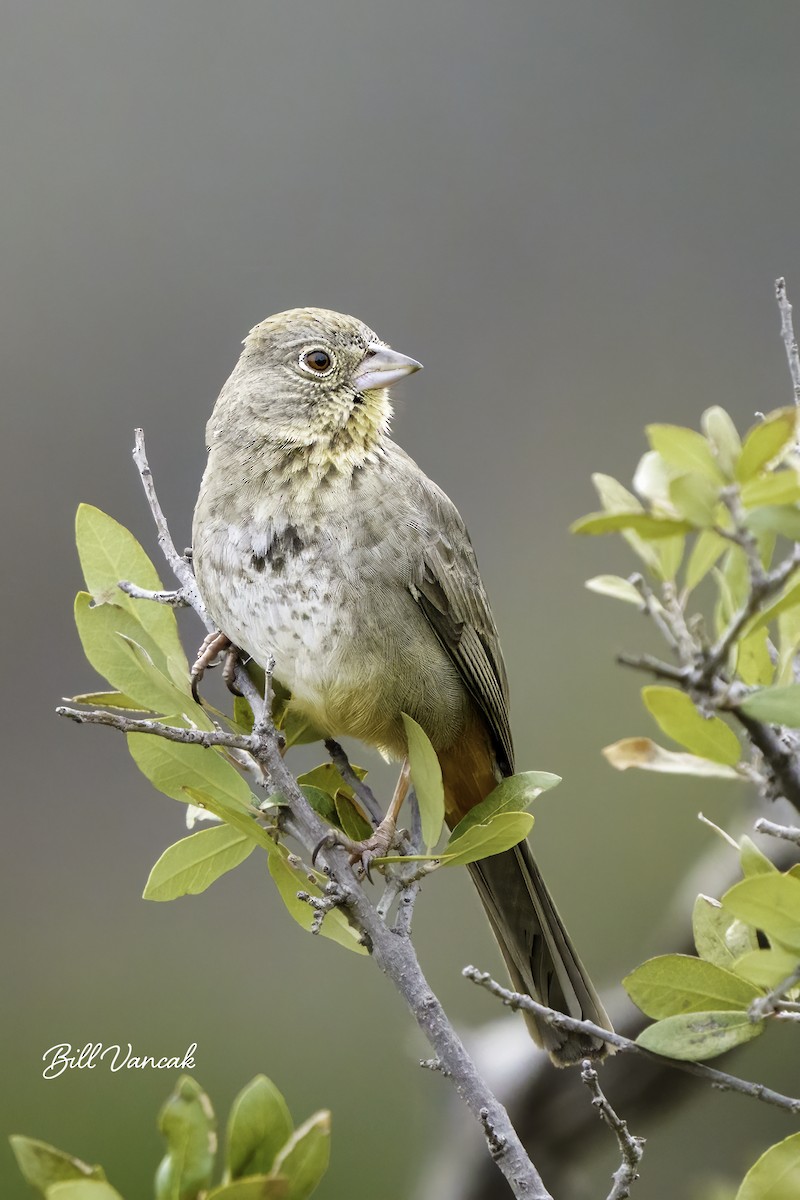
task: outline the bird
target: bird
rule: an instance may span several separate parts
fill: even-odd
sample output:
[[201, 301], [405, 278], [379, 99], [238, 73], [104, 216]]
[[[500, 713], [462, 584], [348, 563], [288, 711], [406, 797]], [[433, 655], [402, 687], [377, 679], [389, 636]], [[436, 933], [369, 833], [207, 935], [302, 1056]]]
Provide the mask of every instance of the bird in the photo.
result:
[[[421, 368], [421, 363], [394, 350], [359, 319], [320, 308], [295, 308], [269, 317], [249, 331], [239, 359], [216, 403], [206, 429], [208, 457], [193, 518], [192, 557], [198, 588], [222, 639], [264, 667], [273, 663], [274, 678], [291, 693], [291, 707], [328, 738], [353, 737], [403, 765], [390, 810], [364, 854], [364, 863], [391, 840], [397, 811], [408, 788], [407, 742], [402, 713], [411, 716], [427, 734], [441, 765], [447, 823], [451, 828], [514, 770], [507, 676], [496, 626], [467, 529], [455, 505], [390, 436], [391, 386]], [[566, 1014], [611, 1029], [608, 1017], [551, 898], [526, 841], [468, 866], [516, 990]], [[564, 1030], [526, 1011], [528, 1030], [558, 1066], [604, 1056], [605, 1041], [587, 1032]]]

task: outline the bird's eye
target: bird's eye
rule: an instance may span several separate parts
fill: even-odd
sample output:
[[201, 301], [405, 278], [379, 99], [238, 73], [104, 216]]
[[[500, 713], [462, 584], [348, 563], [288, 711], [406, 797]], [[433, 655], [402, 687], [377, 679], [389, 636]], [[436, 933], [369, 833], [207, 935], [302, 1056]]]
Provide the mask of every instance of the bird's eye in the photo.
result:
[[332, 359], [330, 354], [322, 349], [318, 348], [307, 352], [302, 356], [302, 361], [305, 366], [316, 373], [323, 374], [327, 372], [332, 367]]

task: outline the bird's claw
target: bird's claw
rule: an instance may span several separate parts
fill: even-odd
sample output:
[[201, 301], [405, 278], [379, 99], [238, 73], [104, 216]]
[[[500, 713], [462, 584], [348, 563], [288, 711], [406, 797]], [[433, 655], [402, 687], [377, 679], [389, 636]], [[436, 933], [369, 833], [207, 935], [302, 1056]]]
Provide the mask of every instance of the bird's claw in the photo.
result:
[[324, 849], [341, 848], [348, 852], [350, 865], [354, 867], [358, 878], [366, 877], [369, 882], [373, 882], [371, 869], [375, 860], [387, 854], [396, 838], [396, 822], [384, 820], [369, 838], [356, 842], [338, 829], [331, 829], [317, 844], [312, 854], [312, 865], [315, 864], [318, 854]]
[[224, 653], [223, 678], [227, 686], [235, 694], [240, 694], [234, 684], [235, 669], [238, 658], [238, 650], [226, 635], [216, 630], [207, 635], [198, 651], [197, 656], [190, 672], [192, 697], [200, 704], [199, 685], [207, 669], [214, 665], [219, 655]]

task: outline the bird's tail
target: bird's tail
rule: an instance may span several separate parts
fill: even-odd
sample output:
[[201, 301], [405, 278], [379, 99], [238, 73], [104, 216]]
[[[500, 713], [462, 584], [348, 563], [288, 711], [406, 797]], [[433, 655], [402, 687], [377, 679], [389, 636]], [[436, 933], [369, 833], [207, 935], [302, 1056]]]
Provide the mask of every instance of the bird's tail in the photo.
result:
[[[558, 1011], [612, 1030], [611, 1023], [563, 924], [526, 841], [510, 850], [468, 865], [516, 990]], [[452, 826], [496, 786], [494, 757], [486, 738], [471, 734], [441, 756], [448, 825]], [[558, 1029], [533, 1014], [525, 1012], [524, 1017], [534, 1041], [547, 1050], [556, 1065], [566, 1066], [587, 1057], [599, 1059], [607, 1052], [607, 1045], [602, 1039], [585, 1034]]]
[[[515, 989], [562, 1013], [611, 1029], [609, 1019], [561, 920], [527, 843], [523, 842], [510, 850], [469, 865], [469, 870], [475, 883], [504, 958]], [[524, 1012], [525, 1019], [534, 1041], [545, 1048], [557, 1065], [566, 1066], [585, 1058], [601, 1058], [607, 1044], [597, 1037], [556, 1028], [533, 1014]]]

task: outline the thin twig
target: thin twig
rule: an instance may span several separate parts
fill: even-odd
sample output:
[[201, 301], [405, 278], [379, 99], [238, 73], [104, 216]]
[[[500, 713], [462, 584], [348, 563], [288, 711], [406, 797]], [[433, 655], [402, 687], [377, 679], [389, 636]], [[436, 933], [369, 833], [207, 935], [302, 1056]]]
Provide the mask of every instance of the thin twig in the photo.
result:
[[649, 654], [633, 655], [625, 653], [619, 653], [616, 657], [616, 662], [621, 665], [652, 674], [658, 678], [663, 678], [683, 685], [687, 684], [692, 668], [667, 663]]
[[[800, 983], [800, 961], [793, 971], [783, 980], [765, 995], [753, 1001], [748, 1010], [748, 1016], [753, 1022], [757, 1022], [777, 1011], [786, 994]], [[784, 1016], [796, 1017], [791, 1009], [783, 1009]]]
[[644, 1139], [630, 1134], [626, 1122], [619, 1117], [609, 1103], [600, 1086], [597, 1071], [593, 1068], [590, 1060], [586, 1059], [581, 1066], [581, 1078], [592, 1096], [592, 1102], [604, 1122], [616, 1136], [622, 1159], [621, 1165], [613, 1175], [613, 1186], [606, 1200], [628, 1200], [632, 1186], [638, 1177], [638, 1166], [644, 1154]]
[[146, 600], [174, 607], [187, 607], [189, 603], [183, 589], [155, 591], [143, 588], [128, 580], [119, 580], [118, 588], [133, 598]]
[[800, 405], [800, 358], [797, 341], [794, 334], [792, 316], [792, 306], [788, 300], [785, 279], [781, 277], [775, 281], [775, 293], [781, 316], [781, 331], [787, 356], [795, 403]]
[[529, 1011], [556, 1027], [567, 1031], [584, 1033], [602, 1039], [619, 1050], [642, 1055], [659, 1063], [704, 1080], [717, 1089], [736, 1092], [800, 1115], [800, 1099], [788, 1097], [757, 1083], [750, 1082], [697, 1062], [674, 1059], [654, 1053], [630, 1039], [604, 1029], [594, 1023], [573, 1018], [542, 1005], [529, 996], [511, 991], [498, 983], [489, 975], [471, 966], [463, 970], [464, 977], [498, 997], [511, 1009]]
[[775, 823], [764, 818], [759, 818], [755, 823], [754, 827], [756, 831], [762, 833], [788, 841], [800, 846], [800, 827], [794, 826], [787, 826]]

